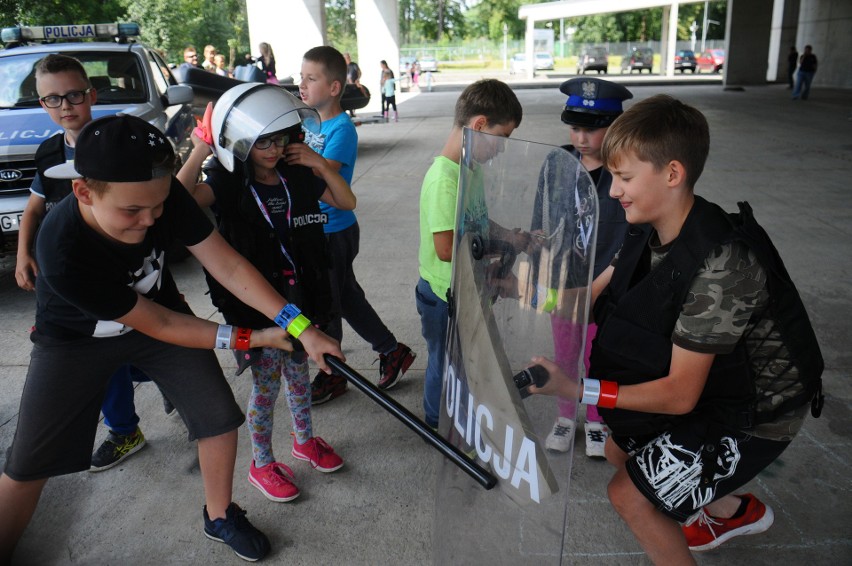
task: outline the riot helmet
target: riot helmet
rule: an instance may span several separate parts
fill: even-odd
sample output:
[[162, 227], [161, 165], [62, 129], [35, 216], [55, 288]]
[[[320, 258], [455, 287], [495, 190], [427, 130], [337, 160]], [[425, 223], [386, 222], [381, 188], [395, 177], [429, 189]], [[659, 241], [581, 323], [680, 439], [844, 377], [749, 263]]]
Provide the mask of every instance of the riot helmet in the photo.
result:
[[212, 122], [213, 150], [220, 163], [229, 171], [234, 172], [234, 159], [245, 162], [253, 145], [259, 137], [282, 131], [300, 125], [311, 132], [319, 133], [321, 120], [318, 113], [293, 95], [276, 85], [260, 83], [246, 83], [232, 88], [222, 94], [213, 109]]

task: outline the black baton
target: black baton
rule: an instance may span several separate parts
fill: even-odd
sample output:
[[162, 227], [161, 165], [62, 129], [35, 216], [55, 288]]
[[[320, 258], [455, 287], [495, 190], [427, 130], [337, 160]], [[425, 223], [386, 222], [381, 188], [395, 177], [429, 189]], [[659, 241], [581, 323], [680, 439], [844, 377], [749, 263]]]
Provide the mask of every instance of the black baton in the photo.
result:
[[327, 364], [344, 377], [351, 383], [383, 408], [401, 421], [486, 489], [491, 489], [496, 485], [497, 479], [490, 473], [468, 457], [460, 450], [434, 431], [394, 399], [388, 396], [374, 386], [366, 379], [339, 359], [329, 354], [325, 354], [324, 358]]

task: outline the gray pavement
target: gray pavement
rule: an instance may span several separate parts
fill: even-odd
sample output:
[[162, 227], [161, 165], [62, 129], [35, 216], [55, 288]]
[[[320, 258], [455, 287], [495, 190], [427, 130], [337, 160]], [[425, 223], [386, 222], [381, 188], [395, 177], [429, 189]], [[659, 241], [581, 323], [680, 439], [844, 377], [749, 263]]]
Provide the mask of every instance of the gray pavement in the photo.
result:
[[[631, 87], [638, 100], [661, 91], [670, 93], [703, 110], [711, 124], [711, 154], [697, 192], [733, 211], [738, 200], [750, 200], [758, 219], [772, 235], [810, 311], [825, 357], [826, 407], [820, 420], [810, 420], [783, 456], [745, 487], [776, 509], [775, 525], [763, 535], [737, 538], [717, 550], [696, 556], [701, 565], [852, 564], [852, 445], [852, 390], [850, 386], [852, 319], [848, 282], [852, 263], [852, 209], [848, 202], [852, 169], [852, 90], [813, 89], [811, 101], [793, 103], [783, 86], [753, 87], [740, 92], [724, 92], [720, 85], [639, 85]], [[431, 564], [435, 481], [441, 458], [422, 441], [358, 391], [350, 388], [349, 394], [314, 410], [315, 429], [346, 459], [346, 467], [334, 474], [319, 474], [288, 456], [289, 428], [283, 401], [274, 443], [280, 458], [294, 469], [303, 495], [291, 504], [271, 504], [245, 481], [251, 450], [242, 428], [233, 496], [272, 540], [274, 550], [267, 564]], [[202, 490], [196, 455], [179, 419], [165, 418], [156, 388], [148, 383], [137, 388], [137, 405], [149, 446], [120, 466], [97, 475], [86, 472], [51, 480], [16, 554], [16, 564], [241, 564], [228, 548], [206, 540], [201, 531]], [[421, 355], [392, 394], [419, 416], [426, 354], [412, 295], [417, 276], [418, 195], [422, 178], [449, 131], [457, 89], [447, 91], [400, 97], [400, 123], [362, 126], [354, 181], [362, 239], [356, 272], [374, 306], [397, 336]], [[573, 470], [564, 563], [617, 565], [650, 564], [605, 499], [609, 465], [583, 456], [583, 439], [578, 435]], [[33, 321], [34, 297], [18, 289], [8, 262], [0, 270], [0, 469], [14, 432], [29, 355], [28, 331]], [[568, 131], [558, 118], [564, 98], [555, 88], [517, 90], [526, 114], [514, 137], [554, 144], [566, 143]], [[205, 282], [194, 259], [175, 266], [177, 281], [197, 315], [219, 319], [205, 294]], [[376, 377], [378, 367], [368, 346], [348, 330], [343, 342], [349, 364], [367, 377]], [[240, 404], [248, 397], [249, 378], [229, 378]], [[220, 356], [227, 375], [233, 375], [234, 363], [228, 355]], [[532, 555], [523, 564], [543, 563]], [[98, 443], [107, 432], [101, 426]]]

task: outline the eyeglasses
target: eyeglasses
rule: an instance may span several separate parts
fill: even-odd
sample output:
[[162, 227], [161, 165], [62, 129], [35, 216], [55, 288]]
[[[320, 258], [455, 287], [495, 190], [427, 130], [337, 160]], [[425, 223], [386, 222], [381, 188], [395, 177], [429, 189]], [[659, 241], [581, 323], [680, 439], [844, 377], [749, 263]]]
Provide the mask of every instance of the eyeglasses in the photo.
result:
[[84, 102], [86, 96], [92, 89], [91, 87], [85, 90], [71, 91], [63, 95], [50, 95], [39, 98], [46, 108], [57, 108], [61, 106], [64, 100], [66, 100], [73, 105], [78, 105]]
[[298, 141], [294, 137], [291, 141], [291, 134], [287, 134], [283, 134], [261, 138], [257, 140], [254, 145], [258, 150], [263, 150], [270, 148], [273, 143], [278, 147], [284, 147], [290, 143]]

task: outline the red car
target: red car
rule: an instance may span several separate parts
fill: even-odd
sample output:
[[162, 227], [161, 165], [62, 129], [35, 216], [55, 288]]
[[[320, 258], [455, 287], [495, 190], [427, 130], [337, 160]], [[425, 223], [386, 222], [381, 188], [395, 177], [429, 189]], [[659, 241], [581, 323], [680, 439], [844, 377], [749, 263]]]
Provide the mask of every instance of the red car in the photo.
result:
[[725, 51], [722, 49], [708, 49], [696, 56], [696, 67], [698, 72], [702, 72], [705, 71], [715, 73], [719, 73], [723, 68], [725, 60]]

